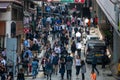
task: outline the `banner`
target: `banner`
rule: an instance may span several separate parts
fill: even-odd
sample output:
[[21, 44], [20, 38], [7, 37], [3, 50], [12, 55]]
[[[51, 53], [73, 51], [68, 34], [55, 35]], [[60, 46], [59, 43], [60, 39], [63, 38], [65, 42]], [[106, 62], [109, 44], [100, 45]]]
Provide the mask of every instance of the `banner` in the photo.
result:
[[66, 2], [73, 3], [75, 1], [73, 0], [61, 0], [61, 2]]
[[74, 0], [75, 3], [85, 3], [85, 0]]
[[62, 0], [51, 0], [54, 2], [60, 2]]
[[49, 2], [62, 2], [75, 3], [85, 3], [85, 0], [46, 0]]

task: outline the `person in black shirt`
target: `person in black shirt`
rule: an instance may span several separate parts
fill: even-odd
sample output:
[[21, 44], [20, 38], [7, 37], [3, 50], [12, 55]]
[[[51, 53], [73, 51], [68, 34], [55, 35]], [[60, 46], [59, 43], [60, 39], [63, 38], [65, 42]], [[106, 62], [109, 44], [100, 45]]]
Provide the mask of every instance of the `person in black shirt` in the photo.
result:
[[19, 73], [18, 71], [17, 80], [25, 80], [24, 73], [23, 74], [23, 69], [21, 68]]

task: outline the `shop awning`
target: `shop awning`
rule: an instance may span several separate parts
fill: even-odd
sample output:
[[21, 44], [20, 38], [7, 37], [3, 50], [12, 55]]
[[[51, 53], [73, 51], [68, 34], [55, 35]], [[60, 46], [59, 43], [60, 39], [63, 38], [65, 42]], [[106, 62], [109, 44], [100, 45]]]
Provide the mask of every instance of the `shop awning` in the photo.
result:
[[8, 7], [10, 3], [0, 3], [0, 9], [7, 9], [7, 7]]

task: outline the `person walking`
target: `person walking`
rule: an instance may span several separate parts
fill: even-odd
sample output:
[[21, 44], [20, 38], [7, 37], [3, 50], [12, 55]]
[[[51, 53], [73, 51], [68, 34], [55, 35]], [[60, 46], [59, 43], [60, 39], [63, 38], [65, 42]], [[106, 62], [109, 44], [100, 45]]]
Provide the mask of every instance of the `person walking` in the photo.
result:
[[77, 55], [79, 55], [80, 58], [81, 56], [81, 51], [82, 45], [80, 41], [79, 41], [76, 43]]
[[53, 55], [52, 65], [53, 63], [53, 73], [57, 75], [58, 71], [58, 64], [59, 58], [56, 53], [54, 57]]
[[65, 68], [65, 59], [63, 57], [60, 59], [59, 68], [60, 69], [59, 72], [61, 75], [61, 80], [65, 79], [64, 78]]
[[28, 53], [27, 53], [24, 58], [23, 63], [23, 67], [25, 71], [24, 72], [28, 74], [26, 75], [29, 75], [28, 66], [29, 62], [30, 64], [30, 59], [28, 55]]
[[41, 63], [44, 75], [44, 78], [46, 76], [45, 69], [46, 64], [47, 60], [47, 58], [45, 57], [43, 57]]
[[74, 40], [71, 46], [71, 50], [73, 57], [74, 57], [76, 49], [76, 45]]
[[36, 61], [35, 57], [32, 62], [32, 75], [33, 79], [37, 77], [36, 76], [38, 73], [38, 61]]
[[92, 70], [90, 76], [91, 80], [96, 80], [97, 76], [95, 72], [93, 71], [95, 70]]
[[98, 75], [99, 75], [99, 72], [97, 68], [96, 69], [97, 62], [97, 58], [98, 57], [94, 56], [92, 62], [92, 71], [96, 70]]
[[17, 80], [25, 80], [25, 78], [24, 73], [22, 68], [21, 68], [17, 75]]
[[47, 80], [50, 79], [51, 80], [52, 70], [53, 72], [53, 66], [50, 60], [51, 59], [47, 59], [47, 61], [45, 67], [45, 72], [47, 76]]
[[67, 74], [67, 79], [70, 80], [71, 80], [72, 74], [72, 63], [73, 63], [69, 58], [66, 62], [66, 66]]
[[86, 80], [85, 79], [86, 67], [84, 60], [82, 60], [81, 63], [81, 70], [82, 80]]
[[78, 80], [78, 76], [80, 71], [81, 64], [81, 60], [79, 56], [77, 56], [75, 60], [76, 72], [76, 77]]
[[103, 54], [102, 59], [102, 68], [106, 68], [105, 67], [109, 62], [110, 59], [108, 58], [107, 54]]

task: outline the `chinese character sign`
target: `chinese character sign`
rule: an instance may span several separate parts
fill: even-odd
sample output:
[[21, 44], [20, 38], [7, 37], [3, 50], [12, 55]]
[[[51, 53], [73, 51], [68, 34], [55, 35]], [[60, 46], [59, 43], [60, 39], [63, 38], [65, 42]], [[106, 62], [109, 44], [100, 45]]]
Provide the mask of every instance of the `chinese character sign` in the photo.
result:
[[85, 0], [74, 0], [75, 3], [85, 3]]

